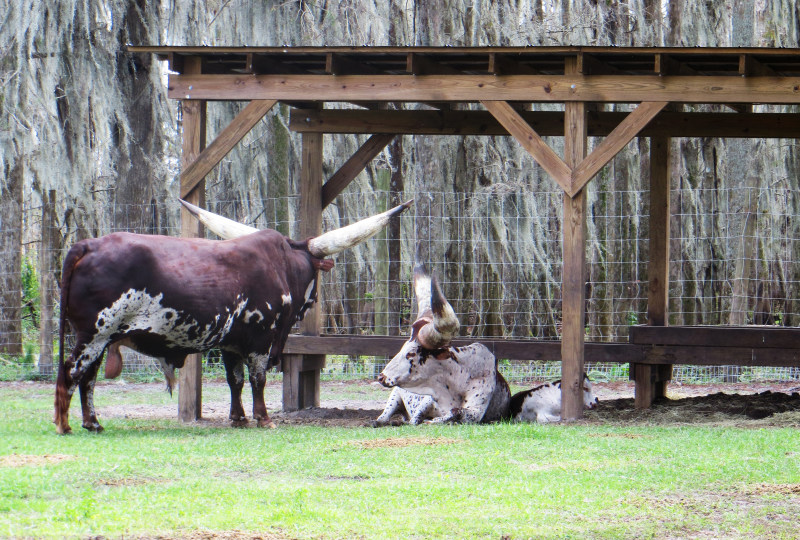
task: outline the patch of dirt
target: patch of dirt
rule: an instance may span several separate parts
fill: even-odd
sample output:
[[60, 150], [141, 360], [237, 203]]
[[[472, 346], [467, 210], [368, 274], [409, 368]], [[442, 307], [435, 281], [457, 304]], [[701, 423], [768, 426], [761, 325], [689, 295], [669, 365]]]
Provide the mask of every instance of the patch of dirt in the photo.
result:
[[107, 479], [102, 479], [96, 482], [95, 485], [109, 487], [135, 487], [152, 484], [158, 484], [170, 482], [172, 481], [168, 479], [158, 478], [138, 478], [129, 477], [125, 478]]
[[245, 532], [247, 531], [230, 530], [232, 531], [195, 531], [184, 534], [156, 535], [157, 536], [138, 537], [156, 540], [290, 540], [296, 537], [277, 533]]
[[800, 496], [800, 484], [767, 484], [764, 483], [760, 484], [745, 485], [739, 492], [752, 495], [789, 495]]
[[0, 456], [0, 467], [7, 467], [11, 468], [16, 467], [39, 466], [44, 466], [75, 459], [75, 456], [57, 454], [31, 455], [12, 454], [4, 456]]
[[457, 439], [438, 437], [434, 438], [422, 437], [396, 437], [383, 439], [369, 440], [351, 441], [351, 445], [366, 449], [383, 448], [393, 448], [413, 446], [419, 445], [430, 446], [450, 444], [455, 444], [463, 442]]
[[[702, 385], [671, 383], [668, 387], [668, 399], [658, 400], [651, 409], [636, 409], [633, 404], [634, 388], [632, 382], [594, 383], [594, 390], [600, 401], [595, 409], [586, 411], [581, 423], [596, 424], [612, 423], [658, 425], [711, 424], [760, 427], [800, 427], [800, 387], [797, 382], [779, 383], [762, 382], [756, 383], [707, 384]], [[267, 397], [267, 407], [273, 421], [279, 429], [283, 426], [356, 427], [369, 426], [380, 414], [390, 391], [382, 389], [375, 391], [373, 383], [362, 381], [347, 382], [324, 382], [321, 386], [321, 401], [323, 406], [292, 412], [281, 412], [280, 383], [271, 384]], [[175, 420], [177, 416], [177, 395], [174, 402], [165, 405], [149, 404], [118, 404], [98, 407], [101, 424], [107, 418], [130, 418], [156, 420]], [[204, 388], [216, 387], [215, 399], [204, 398], [201, 420], [195, 424], [206, 427], [230, 427], [227, 385], [223, 382], [204, 383]], [[116, 392], [163, 392], [163, 383], [114, 385]], [[73, 407], [71, 413], [74, 419], [80, 421], [80, 407]], [[32, 386], [50, 389], [50, 385], [35, 383]], [[251, 410], [245, 394], [245, 411]], [[247, 427], [255, 428], [255, 422], [251, 419]], [[104, 392], [100, 386], [96, 392]]]

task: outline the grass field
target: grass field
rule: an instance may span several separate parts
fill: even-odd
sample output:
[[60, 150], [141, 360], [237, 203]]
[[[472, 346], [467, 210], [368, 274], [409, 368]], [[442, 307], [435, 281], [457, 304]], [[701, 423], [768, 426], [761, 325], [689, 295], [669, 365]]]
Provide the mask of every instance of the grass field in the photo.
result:
[[[507, 423], [475, 426], [331, 427], [280, 424], [275, 430], [234, 429], [218, 424], [182, 424], [170, 418], [145, 416], [101, 418], [107, 431], [97, 436], [83, 431], [77, 418], [72, 419], [74, 435], [56, 436], [52, 419], [52, 386], [38, 383], [2, 383], [0, 393], [0, 537], [325, 538], [797, 538], [800, 512], [800, 429], [764, 426], [611, 424], [537, 425]], [[102, 385], [96, 391], [97, 406], [134, 411], [142, 404], [174, 408], [178, 399], [134, 385]], [[322, 399], [386, 398], [365, 385], [326, 385]], [[204, 387], [205, 400], [227, 402], [225, 386]], [[267, 397], [274, 400], [280, 386], [271, 386]], [[73, 414], [80, 408], [74, 399]]]

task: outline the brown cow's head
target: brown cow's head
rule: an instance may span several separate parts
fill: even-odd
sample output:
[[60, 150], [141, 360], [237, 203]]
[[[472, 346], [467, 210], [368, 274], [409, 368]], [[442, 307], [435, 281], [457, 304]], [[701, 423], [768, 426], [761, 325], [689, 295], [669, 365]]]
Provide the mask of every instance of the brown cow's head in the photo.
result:
[[386, 387], [398, 386], [413, 388], [416, 382], [423, 382], [431, 378], [440, 368], [437, 363], [439, 357], [450, 357], [447, 348], [459, 329], [459, 323], [453, 309], [444, 297], [438, 284], [425, 270], [423, 266], [417, 265], [414, 274], [414, 284], [418, 305], [417, 319], [412, 325], [411, 336], [378, 377], [378, 381]]

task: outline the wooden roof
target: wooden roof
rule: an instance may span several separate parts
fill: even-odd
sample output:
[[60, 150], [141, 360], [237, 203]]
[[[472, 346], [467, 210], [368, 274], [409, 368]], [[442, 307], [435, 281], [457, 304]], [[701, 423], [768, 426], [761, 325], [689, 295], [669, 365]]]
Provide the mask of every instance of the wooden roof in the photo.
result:
[[[519, 47], [202, 47], [130, 46], [131, 52], [156, 54], [170, 63], [169, 97], [179, 99], [228, 100], [275, 99], [300, 106], [315, 101], [380, 102], [475, 102], [489, 100], [536, 102], [624, 102], [665, 101], [675, 103], [749, 103], [800, 104], [800, 49], [738, 48]], [[190, 57], [193, 68], [190, 73], [186, 67]]]

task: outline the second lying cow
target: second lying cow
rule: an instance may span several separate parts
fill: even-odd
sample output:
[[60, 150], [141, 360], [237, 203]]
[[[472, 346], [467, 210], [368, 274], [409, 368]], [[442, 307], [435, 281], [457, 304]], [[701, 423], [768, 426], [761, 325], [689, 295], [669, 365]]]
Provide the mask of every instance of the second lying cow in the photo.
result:
[[436, 423], [446, 422], [467, 423], [489, 422], [507, 418], [511, 396], [508, 384], [497, 369], [496, 357], [483, 345], [476, 343], [463, 347], [454, 347], [449, 344], [458, 331], [459, 323], [453, 309], [444, 297], [436, 281], [430, 277], [421, 265], [414, 272], [414, 286], [418, 304], [418, 318], [412, 325], [411, 336], [378, 377], [378, 381], [385, 386], [394, 388], [384, 411], [374, 422], [375, 426], [388, 425], [393, 414], [404, 411], [410, 423], [417, 424], [426, 419]]

